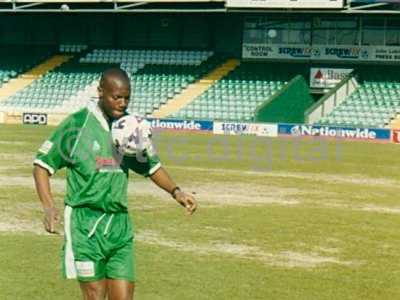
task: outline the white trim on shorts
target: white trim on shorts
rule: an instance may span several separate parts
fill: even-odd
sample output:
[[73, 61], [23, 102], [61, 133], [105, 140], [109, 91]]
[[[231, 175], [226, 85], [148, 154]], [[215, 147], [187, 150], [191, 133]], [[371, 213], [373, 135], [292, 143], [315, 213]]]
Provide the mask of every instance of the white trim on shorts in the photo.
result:
[[65, 252], [64, 256], [65, 262], [64, 260], [65, 268], [65, 274], [68, 279], [76, 279], [77, 277], [77, 273], [75, 264], [75, 260], [73, 251], [72, 246], [71, 223], [71, 219], [73, 208], [67, 205], [65, 206], [64, 215], [64, 219], [65, 241]]

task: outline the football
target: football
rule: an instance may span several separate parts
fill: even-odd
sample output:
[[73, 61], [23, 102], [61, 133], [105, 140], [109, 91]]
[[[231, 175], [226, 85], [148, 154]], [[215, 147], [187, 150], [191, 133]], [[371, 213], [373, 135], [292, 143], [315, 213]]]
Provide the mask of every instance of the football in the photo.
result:
[[127, 156], [134, 156], [139, 152], [144, 150], [150, 145], [151, 129], [149, 123], [145, 120], [135, 115], [127, 115], [113, 122], [112, 127], [111, 133], [113, 142], [119, 154]]

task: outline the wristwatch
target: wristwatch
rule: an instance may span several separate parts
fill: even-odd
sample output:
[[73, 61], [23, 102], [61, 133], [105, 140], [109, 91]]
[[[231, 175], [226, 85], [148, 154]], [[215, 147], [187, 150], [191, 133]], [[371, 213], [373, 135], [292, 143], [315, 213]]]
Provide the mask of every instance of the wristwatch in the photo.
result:
[[177, 186], [173, 188], [170, 194], [171, 194], [174, 199], [175, 199], [175, 195], [176, 191], [181, 191], [180, 187], [178, 186]]

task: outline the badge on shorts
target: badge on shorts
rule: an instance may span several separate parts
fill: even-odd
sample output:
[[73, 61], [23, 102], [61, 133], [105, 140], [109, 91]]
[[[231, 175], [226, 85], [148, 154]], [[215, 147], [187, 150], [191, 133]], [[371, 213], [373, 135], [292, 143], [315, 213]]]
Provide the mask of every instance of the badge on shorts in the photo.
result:
[[78, 276], [83, 277], [91, 277], [95, 276], [95, 271], [94, 262], [90, 261], [76, 261], [75, 263]]

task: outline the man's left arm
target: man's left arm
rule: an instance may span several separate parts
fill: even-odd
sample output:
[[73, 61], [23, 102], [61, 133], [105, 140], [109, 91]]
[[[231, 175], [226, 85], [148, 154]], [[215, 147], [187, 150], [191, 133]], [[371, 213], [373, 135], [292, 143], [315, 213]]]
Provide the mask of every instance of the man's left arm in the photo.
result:
[[160, 167], [150, 176], [151, 180], [158, 186], [163, 189], [167, 192], [170, 193], [173, 198], [180, 204], [185, 207], [188, 214], [191, 215], [196, 211], [197, 207], [197, 203], [194, 197], [190, 194], [184, 192], [180, 190], [180, 189], [171, 178], [167, 172], [163, 167]]

